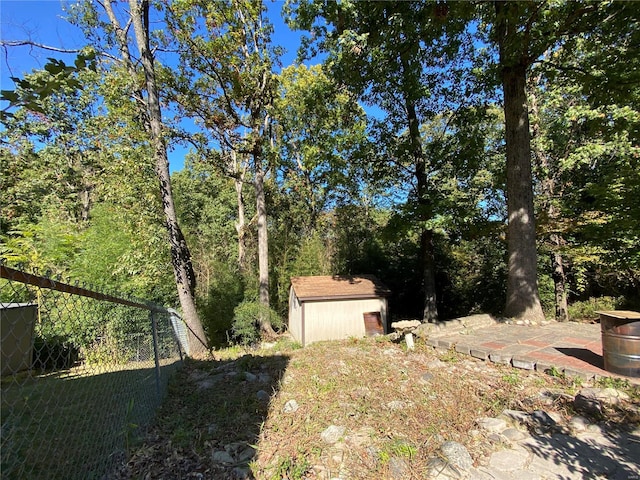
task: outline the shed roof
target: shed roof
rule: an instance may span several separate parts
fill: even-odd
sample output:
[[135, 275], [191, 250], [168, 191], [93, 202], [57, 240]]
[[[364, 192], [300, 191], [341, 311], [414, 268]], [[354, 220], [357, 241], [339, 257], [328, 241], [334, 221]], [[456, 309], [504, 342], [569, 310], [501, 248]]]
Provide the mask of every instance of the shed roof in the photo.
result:
[[376, 298], [390, 295], [390, 290], [373, 275], [362, 275], [358, 276], [315, 276], [293, 277], [291, 279], [292, 288], [300, 301], [311, 300], [349, 299], [366, 298]]

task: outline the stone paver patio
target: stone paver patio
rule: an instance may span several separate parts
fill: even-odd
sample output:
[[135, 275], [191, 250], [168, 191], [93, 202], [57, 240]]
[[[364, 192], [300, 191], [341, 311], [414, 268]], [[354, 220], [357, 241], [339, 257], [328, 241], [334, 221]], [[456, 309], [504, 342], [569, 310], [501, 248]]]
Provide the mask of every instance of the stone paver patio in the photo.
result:
[[553, 322], [543, 325], [522, 325], [493, 322], [489, 325], [485, 323], [479, 328], [443, 328], [429, 335], [426, 340], [427, 344], [439, 349], [448, 349], [453, 348], [458, 352], [484, 360], [511, 365], [518, 368], [541, 371], [553, 370], [571, 376], [579, 376], [586, 380], [596, 377], [622, 377], [634, 383], [640, 383], [640, 378], [623, 377], [604, 370], [604, 365], [600, 325], [574, 322]]

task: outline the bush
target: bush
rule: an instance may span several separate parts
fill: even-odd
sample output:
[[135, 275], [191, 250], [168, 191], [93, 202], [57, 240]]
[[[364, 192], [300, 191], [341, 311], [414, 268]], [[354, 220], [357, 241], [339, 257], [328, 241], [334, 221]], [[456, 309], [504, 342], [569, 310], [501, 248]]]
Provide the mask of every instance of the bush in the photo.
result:
[[582, 321], [586, 320], [593, 321], [597, 320], [600, 316], [595, 312], [599, 311], [614, 310], [618, 307], [619, 301], [616, 297], [604, 296], [602, 297], [592, 297], [585, 301], [581, 301], [575, 302], [568, 306], [568, 312], [571, 320]]
[[33, 368], [37, 370], [46, 371], [72, 368], [79, 361], [79, 349], [66, 338], [60, 336], [49, 338], [44, 338], [38, 335], [34, 338], [33, 353]]
[[276, 330], [281, 330], [283, 326], [283, 322], [279, 315], [273, 310], [255, 301], [244, 301], [234, 309], [234, 316], [232, 326], [232, 332], [234, 340], [244, 345], [249, 345], [257, 342], [261, 339], [260, 328], [260, 318], [268, 318], [272, 326]]
[[200, 312], [207, 335], [213, 346], [221, 346], [227, 344], [227, 332], [232, 328], [234, 317], [234, 309], [245, 299], [245, 281], [237, 271], [225, 263], [219, 263], [214, 266], [216, 276], [210, 286], [207, 299], [202, 302], [203, 306]]
[[552, 277], [544, 273], [543, 275], [539, 276], [538, 283], [540, 301], [546, 318], [555, 318], [556, 314], [555, 293], [555, 286]]

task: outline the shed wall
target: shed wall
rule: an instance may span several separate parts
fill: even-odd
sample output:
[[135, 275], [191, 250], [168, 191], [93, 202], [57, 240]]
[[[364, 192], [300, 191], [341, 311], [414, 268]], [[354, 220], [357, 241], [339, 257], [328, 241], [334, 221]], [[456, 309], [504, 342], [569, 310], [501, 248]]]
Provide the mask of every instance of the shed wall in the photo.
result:
[[293, 287], [291, 287], [289, 297], [289, 307], [288, 328], [291, 335], [298, 341], [302, 343], [303, 342], [302, 321], [302, 306], [294, 291]]
[[302, 320], [304, 324], [300, 338], [292, 331], [291, 333], [305, 345], [316, 341], [345, 339], [351, 337], [362, 337], [366, 335], [363, 314], [367, 312], [381, 312], [381, 317], [386, 333], [387, 317], [387, 303], [385, 298], [375, 298], [371, 299], [362, 299], [327, 301], [306, 301], [303, 306], [304, 312]]

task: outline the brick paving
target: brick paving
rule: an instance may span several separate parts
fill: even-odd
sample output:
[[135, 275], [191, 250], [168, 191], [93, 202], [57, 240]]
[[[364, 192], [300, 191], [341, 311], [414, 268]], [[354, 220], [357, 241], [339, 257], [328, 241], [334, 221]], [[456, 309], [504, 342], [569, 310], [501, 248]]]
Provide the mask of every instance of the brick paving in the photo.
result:
[[634, 383], [640, 384], [640, 378], [623, 377], [604, 370], [600, 325], [569, 322], [552, 322], [545, 325], [535, 326], [498, 323], [471, 330], [447, 332], [446, 328], [429, 338], [427, 344], [439, 349], [448, 349], [453, 348], [457, 351], [483, 360], [506, 364], [519, 368], [543, 371], [552, 369], [570, 376], [579, 376], [586, 380], [596, 377], [618, 377], [625, 378]]

